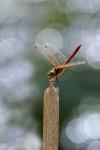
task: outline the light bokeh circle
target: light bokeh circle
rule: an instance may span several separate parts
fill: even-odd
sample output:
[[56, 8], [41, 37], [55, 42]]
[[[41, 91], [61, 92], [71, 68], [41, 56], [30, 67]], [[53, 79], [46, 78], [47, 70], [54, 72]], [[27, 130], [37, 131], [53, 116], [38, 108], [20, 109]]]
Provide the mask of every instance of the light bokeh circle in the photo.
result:
[[63, 38], [59, 31], [55, 30], [57, 29], [49, 28], [47, 28], [38, 33], [35, 39], [35, 44], [46, 45], [46, 43], [48, 43], [54, 47], [59, 50], [63, 47]]

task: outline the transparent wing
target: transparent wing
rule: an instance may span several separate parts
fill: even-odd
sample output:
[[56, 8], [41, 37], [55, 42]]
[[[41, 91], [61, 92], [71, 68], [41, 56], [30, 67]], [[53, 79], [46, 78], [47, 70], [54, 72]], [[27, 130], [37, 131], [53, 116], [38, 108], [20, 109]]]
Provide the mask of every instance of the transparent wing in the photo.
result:
[[48, 44], [44, 45], [36, 44], [35, 46], [45, 57], [53, 66], [56, 66], [63, 63], [63, 61], [64, 63], [66, 59], [62, 52], [59, 51], [54, 48], [54, 47], [47, 43]]
[[79, 65], [84, 64], [87, 62], [85, 61], [75, 61], [77, 62], [73, 62], [68, 64], [61, 65], [65, 68], [71, 67]]

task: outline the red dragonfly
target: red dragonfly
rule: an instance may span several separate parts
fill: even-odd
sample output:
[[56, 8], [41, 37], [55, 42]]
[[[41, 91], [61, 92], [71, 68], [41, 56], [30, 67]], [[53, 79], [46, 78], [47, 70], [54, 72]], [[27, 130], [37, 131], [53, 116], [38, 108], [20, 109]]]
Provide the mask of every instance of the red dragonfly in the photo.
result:
[[59, 80], [58, 82], [58, 76], [66, 69], [64, 68], [68, 68], [83, 64], [87, 63], [85, 62], [87, 61], [78, 61], [70, 63], [69, 63], [71, 60], [80, 49], [81, 45], [80, 45], [77, 47], [76, 48], [73, 52], [68, 58], [66, 61], [66, 59], [62, 52], [60, 51], [55, 50], [51, 45], [47, 43], [45, 46], [38, 44], [35, 46], [47, 59], [53, 66], [53, 67], [48, 73], [48, 75], [49, 81], [54, 82], [55, 80], [58, 84]]

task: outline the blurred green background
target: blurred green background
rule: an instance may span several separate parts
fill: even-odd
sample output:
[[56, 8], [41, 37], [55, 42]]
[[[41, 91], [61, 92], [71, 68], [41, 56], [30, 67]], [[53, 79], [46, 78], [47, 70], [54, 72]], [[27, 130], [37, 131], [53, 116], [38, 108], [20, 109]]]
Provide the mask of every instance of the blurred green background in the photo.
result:
[[[47, 73], [53, 66], [43, 57], [42, 53], [43, 49], [46, 44], [50, 45], [48, 52], [51, 48], [54, 50], [61, 50], [67, 58], [78, 45], [83, 44], [79, 52], [73, 60], [86, 60], [87, 64], [79, 66], [74, 68], [66, 69], [62, 76], [59, 78], [60, 100], [60, 131], [59, 150], [100, 150], [100, 73], [100, 1], [98, 0], [32, 0], [1, 0], [0, 3], [0, 128], [0, 150], [42, 150], [42, 135], [43, 113], [43, 97], [44, 91], [48, 86], [48, 82]], [[42, 44], [42, 48], [34, 48], [35, 43], [37, 47]]]

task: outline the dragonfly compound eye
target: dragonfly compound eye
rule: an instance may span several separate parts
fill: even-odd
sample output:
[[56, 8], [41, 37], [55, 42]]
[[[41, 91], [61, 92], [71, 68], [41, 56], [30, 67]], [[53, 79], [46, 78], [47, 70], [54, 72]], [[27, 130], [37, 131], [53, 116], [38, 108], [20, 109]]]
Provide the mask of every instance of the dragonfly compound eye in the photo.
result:
[[53, 73], [52, 71], [48, 73], [48, 77], [50, 78], [54, 78], [56, 76], [54, 72]]

